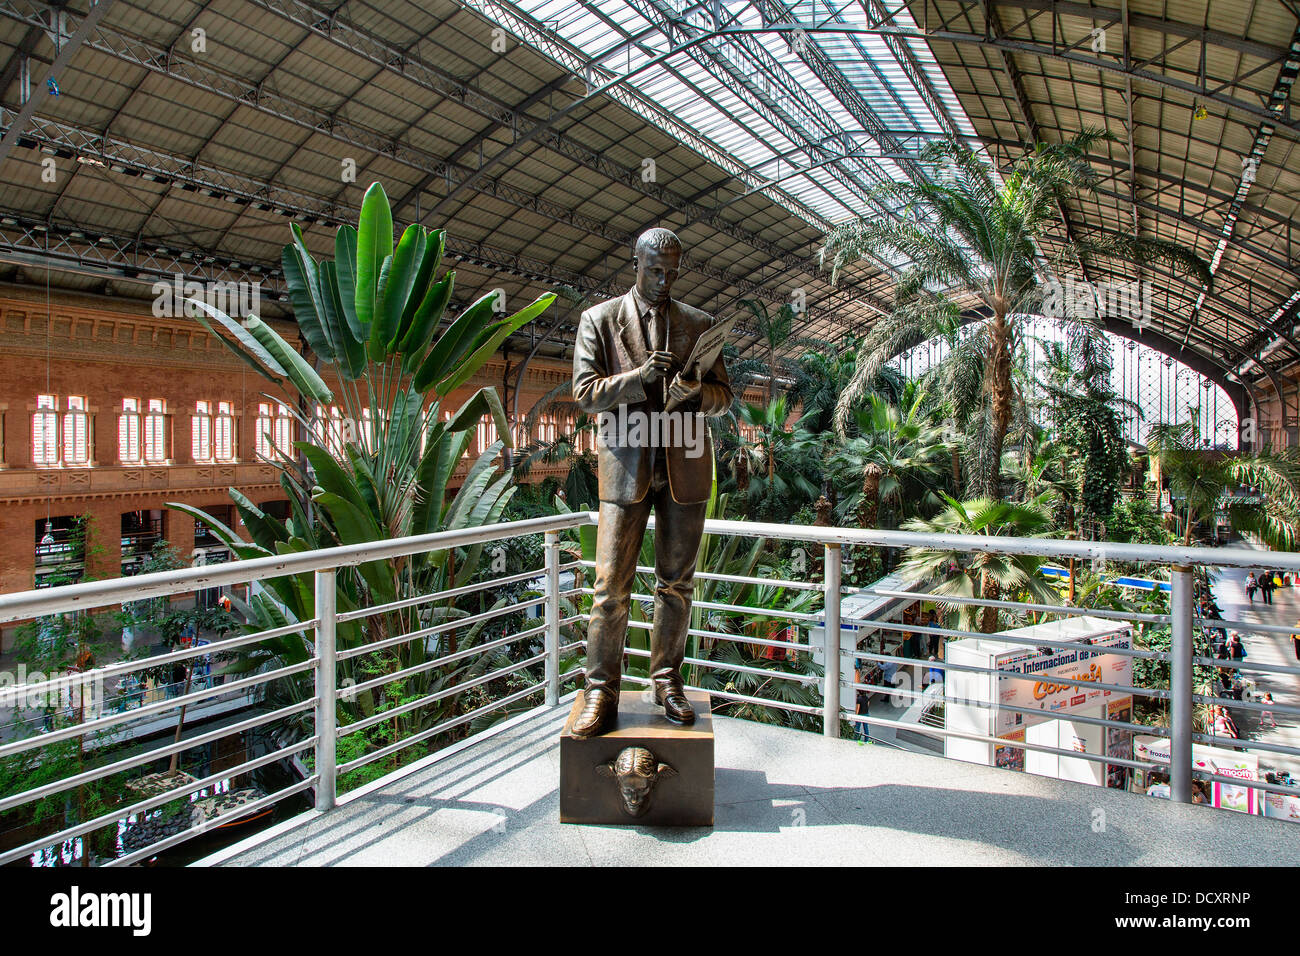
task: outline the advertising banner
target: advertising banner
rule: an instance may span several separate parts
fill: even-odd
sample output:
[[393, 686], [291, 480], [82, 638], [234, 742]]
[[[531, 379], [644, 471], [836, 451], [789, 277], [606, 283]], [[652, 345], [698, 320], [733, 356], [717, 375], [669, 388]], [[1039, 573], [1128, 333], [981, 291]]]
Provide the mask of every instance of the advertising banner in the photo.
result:
[[[1261, 812], [1257, 789], [1244, 785], [1248, 781], [1258, 781], [1258, 756], [1225, 749], [1193, 744], [1193, 765], [1196, 770], [1242, 779], [1243, 786], [1216, 781], [1203, 781], [1211, 786], [1211, 806], [1251, 814]], [[1133, 748], [1135, 759], [1164, 764], [1169, 762], [1170, 743], [1168, 739], [1140, 735], [1134, 737]]]
[[1263, 795], [1263, 816], [1300, 823], [1300, 797], [1280, 793], [1268, 792]]
[[[999, 671], [1014, 672], [998, 676], [998, 710], [994, 736], [1002, 736], [1011, 729], [1066, 715], [1086, 706], [1107, 703], [1126, 694], [1053, 679], [1125, 685], [1132, 685], [1132, 658], [1126, 655], [1105, 653], [1107, 648], [1130, 648], [1131, 632], [1125, 629], [1115, 633], [1096, 636], [1079, 643], [1079, 648], [1051, 649], [1048, 654], [1031, 647], [1021, 647], [998, 655], [994, 662]], [[1012, 707], [1041, 713], [1022, 713]]]

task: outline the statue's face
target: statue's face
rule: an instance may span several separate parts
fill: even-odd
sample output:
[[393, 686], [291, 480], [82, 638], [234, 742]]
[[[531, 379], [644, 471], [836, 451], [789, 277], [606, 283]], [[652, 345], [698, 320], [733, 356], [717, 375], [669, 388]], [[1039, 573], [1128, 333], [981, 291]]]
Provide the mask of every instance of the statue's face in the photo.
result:
[[669, 299], [672, 286], [678, 275], [680, 253], [673, 251], [660, 252], [643, 250], [639, 252], [635, 259], [637, 267], [636, 288], [639, 295], [646, 301], [653, 304], [661, 304]]
[[640, 816], [649, 809], [649, 798], [656, 782], [654, 778], [644, 777], [634, 774], [627, 774], [619, 778], [618, 783], [626, 812], [632, 816]]

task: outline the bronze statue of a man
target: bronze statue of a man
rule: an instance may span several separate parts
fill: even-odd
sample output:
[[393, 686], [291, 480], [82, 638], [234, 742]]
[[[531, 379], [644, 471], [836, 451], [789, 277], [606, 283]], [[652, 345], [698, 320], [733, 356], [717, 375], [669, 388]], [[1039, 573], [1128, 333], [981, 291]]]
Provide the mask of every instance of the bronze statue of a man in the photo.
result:
[[579, 409], [600, 417], [598, 444], [599, 519], [593, 604], [588, 637], [584, 709], [571, 729], [575, 737], [591, 737], [608, 729], [616, 717], [631, 591], [639, 552], [651, 508], [656, 514], [655, 555], [656, 580], [650, 666], [655, 698], [671, 721], [686, 724], [695, 720], [680, 677], [690, 615], [694, 573], [712, 481], [713, 454], [704, 417], [725, 413], [734, 396], [721, 356], [702, 374], [684, 367], [703, 331], [713, 324], [710, 315], [670, 298], [682, 254], [681, 241], [669, 230], [654, 227], [640, 236], [635, 245], [636, 283], [626, 295], [588, 309], [580, 318], [574, 357], [573, 394]]

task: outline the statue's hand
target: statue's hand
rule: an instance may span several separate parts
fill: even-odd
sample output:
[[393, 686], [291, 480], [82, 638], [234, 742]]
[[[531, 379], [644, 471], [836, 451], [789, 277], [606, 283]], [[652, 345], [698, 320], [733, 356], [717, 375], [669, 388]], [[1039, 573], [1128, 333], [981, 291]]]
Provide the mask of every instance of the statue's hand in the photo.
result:
[[653, 351], [639, 371], [642, 382], [646, 385], [665, 377], [669, 372], [675, 360], [673, 354], [668, 351]]
[[702, 392], [702, 384], [698, 381], [684, 379], [679, 373], [674, 379], [669, 388], [669, 395], [671, 399], [680, 404], [701, 396]]

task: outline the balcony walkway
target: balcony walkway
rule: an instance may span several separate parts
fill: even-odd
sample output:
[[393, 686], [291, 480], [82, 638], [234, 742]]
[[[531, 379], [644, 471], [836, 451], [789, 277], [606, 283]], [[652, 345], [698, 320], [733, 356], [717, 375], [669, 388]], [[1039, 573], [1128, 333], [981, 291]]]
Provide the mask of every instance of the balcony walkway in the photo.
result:
[[198, 865], [417, 866], [444, 865], [1179, 865], [1293, 865], [1300, 856], [1300, 825], [1004, 771], [728, 718], [716, 718], [716, 826], [711, 830], [573, 826], [558, 823], [559, 734], [568, 705], [521, 715], [487, 738], [429, 759], [407, 776], [363, 788], [325, 817], [311, 812], [204, 860]]

